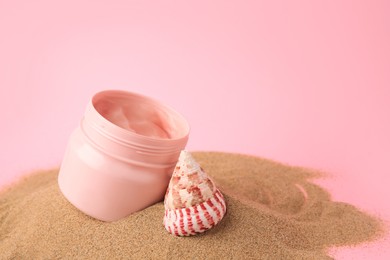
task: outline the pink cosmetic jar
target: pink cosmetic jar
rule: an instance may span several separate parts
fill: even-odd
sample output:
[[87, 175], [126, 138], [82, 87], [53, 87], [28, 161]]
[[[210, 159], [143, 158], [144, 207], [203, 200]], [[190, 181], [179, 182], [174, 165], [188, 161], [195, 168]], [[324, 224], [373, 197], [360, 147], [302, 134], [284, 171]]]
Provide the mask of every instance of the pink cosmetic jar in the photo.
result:
[[58, 180], [60, 189], [65, 197], [77, 208], [86, 214], [94, 218], [105, 221], [114, 221], [123, 218], [132, 213], [143, 209], [163, 199], [172, 173], [181, 151], [185, 148], [189, 134], [189, 125], [184, 117], [171, 108], [145, 96], [118, 90], [108, 90], [97, 93], [88, 104], [85, 114], [78, 127], [71, 135], [60, 169]]

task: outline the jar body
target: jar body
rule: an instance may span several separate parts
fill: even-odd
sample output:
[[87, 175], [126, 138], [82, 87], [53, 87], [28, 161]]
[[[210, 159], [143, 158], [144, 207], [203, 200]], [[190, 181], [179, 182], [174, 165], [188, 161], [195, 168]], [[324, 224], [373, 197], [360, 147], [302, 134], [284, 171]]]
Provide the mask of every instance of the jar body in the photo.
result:
[[[114, 221], [122, 218], [132, 213], [143, 209], [163, 199], [174, 167], [180, 152], [186, 145], [188, 138], [188, 134], [172, 145], [169, 139], [164, 143], [159, 140], [157, 144], [144, 146], [140, 150], [144, 139], [140, 136], [132, 136], [134, 145], [109, 140], [105, 132], [99, 133], [101, 129], [106, 130], [106, 124], [112, 124], [108, 121], [100, 124], [91, 124], [92, 119], [86, 115], [89, 113], [98, 114], [94, 107], [93, 103], [91, 103], [84, 118], [79, 126], [71, 135], [61, 166], [58, 178], [59, 187], [63, 194], [73, 205], [86, 214], [97, 219], [105, 221]], [[169, 143], [169, 151], [159, 148]]]

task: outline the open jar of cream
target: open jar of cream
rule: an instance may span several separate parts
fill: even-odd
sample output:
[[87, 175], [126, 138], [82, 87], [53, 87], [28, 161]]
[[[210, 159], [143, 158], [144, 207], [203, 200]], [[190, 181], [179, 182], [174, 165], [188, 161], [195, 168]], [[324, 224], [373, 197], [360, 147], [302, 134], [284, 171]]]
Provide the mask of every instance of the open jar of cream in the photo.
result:
[[129, 92], [116, 90], [109, 90], [96, 93], [88, 105], [85, 114], [78, 127], [71, 135], [60, 169], [58, 180], [60, 189], [66, 198], [76, 207], [86, 214], [103, 221], [115, 221], [162, 200], [181, 150], [185, 148], [189, 134], [189, 126], [184, 117], [169, 107], [147, 97]]

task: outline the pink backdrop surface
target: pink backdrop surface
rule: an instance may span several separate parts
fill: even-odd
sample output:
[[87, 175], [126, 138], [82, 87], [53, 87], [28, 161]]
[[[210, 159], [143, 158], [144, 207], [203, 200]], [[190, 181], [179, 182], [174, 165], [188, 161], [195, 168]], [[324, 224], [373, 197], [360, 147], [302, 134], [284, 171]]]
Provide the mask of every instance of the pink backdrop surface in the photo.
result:
[[[320, 169], [330, 173], [329, 177], [316, 182], [331, 192], [334, 200], [348, 202], [387, 221], [390, 221], [390, 136], [390, 1], [143, 1], [0, 1], [0, 116], [1, 120], [0, 151], [0, 185], [12, 182], [18, 177], [35, 169], [57, 166], [60, 162], [70, 133], [78, 125], [88, 101], [95, 92], [105, 89], [123, 89], [154, 97], [175, 108], [187, 117], [192, 127], [188, 150], [209, 150], [244, 153], [269, 158], [290, 164]], [[353, 248], [336, 248], [330, 253], [338, 259], [390, 259], [390, 244], [388, 235], [383, 239]]]

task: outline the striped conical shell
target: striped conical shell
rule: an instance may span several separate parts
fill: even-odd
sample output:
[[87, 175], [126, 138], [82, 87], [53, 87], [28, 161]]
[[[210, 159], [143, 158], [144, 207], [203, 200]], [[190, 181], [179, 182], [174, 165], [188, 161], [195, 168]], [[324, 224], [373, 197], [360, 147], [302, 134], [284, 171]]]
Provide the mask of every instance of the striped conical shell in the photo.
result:
[[165, 198], [164, 204], [165, 208], [165, 214], [163, 223], [167, 231], [177, 236], [188, 236], [203, 232], [211, 228], [221, 221], [226, 212], [226, 205], [222, 193], [218, 190], [213, 182], [194, 159], [190, 153], [186, 151], [182, 151], [170, 181]]

